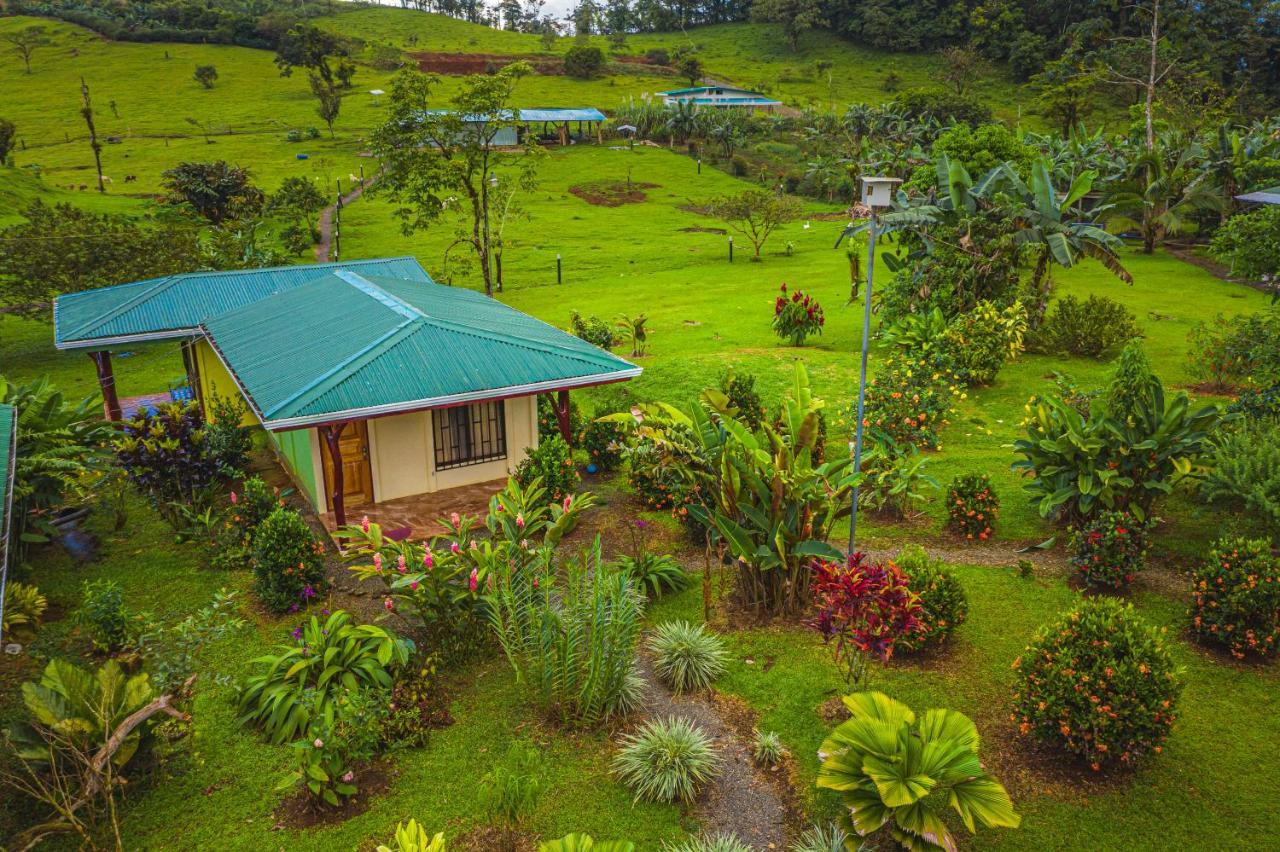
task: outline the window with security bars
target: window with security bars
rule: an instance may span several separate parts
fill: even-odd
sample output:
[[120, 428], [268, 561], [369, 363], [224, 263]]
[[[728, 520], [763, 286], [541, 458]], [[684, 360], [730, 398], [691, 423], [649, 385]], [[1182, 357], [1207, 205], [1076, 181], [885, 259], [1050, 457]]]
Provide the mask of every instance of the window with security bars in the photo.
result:
[[466, 466], [506, 457], [505, 413], [503, 401], [499, 400], [432, 411], [434, 439], [434, 459], [436, 470], [444, 470]]

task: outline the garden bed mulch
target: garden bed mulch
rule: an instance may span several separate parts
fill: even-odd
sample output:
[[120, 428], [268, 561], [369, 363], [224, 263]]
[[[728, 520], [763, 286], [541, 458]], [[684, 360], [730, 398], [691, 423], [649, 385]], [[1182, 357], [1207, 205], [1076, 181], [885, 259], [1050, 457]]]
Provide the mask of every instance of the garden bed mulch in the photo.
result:
[[642, 203], [648, 199], [645, 190], [659, 188], [658, 184], [635, 181], [607, 181], [596, 181], [570, 186], [569, 192], [592, 205], [606, 207], [616, 207], [632, 203]]
[[788, 772], [771, 773], [761, 770], [753, 762], [749, 738], [752, 722], [751, 711], [739, 702], [726, 696], [704, 693], [673, 694], [656, 678], [649, 660], [642, 655], [640, 666], [647, 685], [644, 704], [648, 718], [678, 717], [693, 721], [710, 737], [720, 757], [719, 773], [698, 798], [693, 813], [705, 834], [729, 832], [753, 849], [785, 849], [789, 826], [798, 824], [801, 812], [793, 794], [789, 796]]
[[317, 806], [316, 801], [307, 791], [299, 790], [286, 797], [277, 807], [274, 813], [276, 829], [304, 829], [339, 824], [368, 810], [371, 800], [389, 788], [394, 778], [394, 773], [389, 762], [380, 760], [367, 765], [356, 773], [355, 784], [359, 790], [356, 794], [346, 799], [337, 807]]

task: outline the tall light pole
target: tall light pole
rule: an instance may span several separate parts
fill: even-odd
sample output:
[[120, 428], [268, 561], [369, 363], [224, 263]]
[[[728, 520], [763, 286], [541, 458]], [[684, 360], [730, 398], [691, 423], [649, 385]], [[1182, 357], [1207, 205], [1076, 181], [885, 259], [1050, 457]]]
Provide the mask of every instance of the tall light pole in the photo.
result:
[[[864, 297], [864, 323], [862, 333], [861, 353], [854, 450], [854, 474], [860, 474], [864, 431], [864, 413], [869, 344], [872, 310], [872, 291], [875, 247], [878, 222], [878, 211], [891, 206], [894, 187], [902, 181], [896, 178], [872, 177], [860, 177], [862, 204], [869, 209], [867, 273]], [[851, 555], [854, 551], [859, 495], [859, 489], [856, 484], [852, 491], [850, 525], [847, 552]]]

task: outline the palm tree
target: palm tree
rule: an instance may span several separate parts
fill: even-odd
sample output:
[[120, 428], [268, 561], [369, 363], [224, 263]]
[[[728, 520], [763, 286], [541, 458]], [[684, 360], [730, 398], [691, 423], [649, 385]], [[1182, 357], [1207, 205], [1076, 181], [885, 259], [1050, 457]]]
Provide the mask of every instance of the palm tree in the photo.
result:
[[1155, 137], [1154, 149], [1137, 151], [1127, 162], [1123, 177], [1103, 197], [1108, 209], [1106, 220], [1110, 229], [1136, 228], [1142, 236], [1144, 254], [1152, 254], [1156, 243], [1169, 234], [1186, 233], [1195, 229], [1195, 213], [1221, 210], [1223, 206], [1221, 190], [1212, 183], [1212, 172], [1201, 167], [1206, 158], [1205, 149], [1196, 141], [1171, 133], [1164, 133]]
[[679, 141], [684, 142], [695, 133], [698, 123], [696, 107], [691, 101], [678, 101], [669, 108], [664, 126], [673, 141], [678, 137]]

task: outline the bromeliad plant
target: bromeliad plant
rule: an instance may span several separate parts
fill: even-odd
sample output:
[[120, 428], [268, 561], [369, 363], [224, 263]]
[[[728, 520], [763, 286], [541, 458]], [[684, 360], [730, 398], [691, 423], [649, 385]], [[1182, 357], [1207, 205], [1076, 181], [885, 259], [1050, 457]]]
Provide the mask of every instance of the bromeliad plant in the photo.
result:
[[792, 346], [801, 346], [809, 335], [821, 335], [825, 322], [825, 316], [821, 305], [814, 299], [799, 289], [788, 295], [787, 285], [783, 283], [780, 289], [780, 294], [775, 301], [775, 314], [772, 324], [774, 331], [781, 339], [789, 341]]
[[627, 528], [631, 538], [631, 552], [620, 556], [610, 565], [630, 575], [640, 589], [658, 599], [666, 591], [679, 591], [691, 584], [692, 578], [675, 558], [668, 554], [653, 553], [649, 550], [648, 543], [650, 523], [643, 519], [637, 519]]
[[869, 661], [875, 659], [883, 663], [891, 657], [899, 641], [921, 630], [922, 609], [918, 597], [910, 590], [907, 576], [892, 562], [868, 563], [864, 554], [859, 552], [839, 561], [816, 561], [813, 567], [814, 618], [808, 623], [823, 636], [824, 642], [832, 646], [835, 660], [844, 666], [845, 684], [862, 684], [866, 678]]
[[799, 615], [809, 603], [810, 562], [813, 557], [839, 558], [840, 554], [826, 542], [833, 525], [850, 512], [849, 496], [855, 480], [849, 458], [817, 463], [822, 401], [813, 397], [804, 365], [797, 363], [791, 396], [784, 401], [777, 424], [763, 423], [759, 437], [733, 418], [722, 414], [719, 421], [726, 435], [714, 487], [714, 503], [705, 510], [703, 523], [715, 528], [739, 563], [738, 593], [742, 603], [769, 616]]
[[297, 644], [278, 646], [280, 653], [261, 656], [252, 661], [262, 671], [249, 677], [239, 689], [237, 703], [243, 723], [260, 728], [272, 743], [280, 743], [294, 738], [306, 730], [312, 714], [310, 701], [303, 699], [309, 690], [315, 694], [315, 708], [323, 709], [336, 698], [339, 691], [363, 688], [392, 689], [394, 670], [407, 664], [415, 646], [412, 640], [398, 637], [380, 626], [354, 623], [347, 611], [336, 610], [322, 623], [315, 615], [292, 633]]
[[348, 569], [361, 580], [383, 584], [385, 609], [420, 622], [435, 641], [451, 649], [473, 645], [484, 633], [482, 626], [490, 611], [486, 593], [494, 563], [510, 561], [522, 566], [543, 562], [576, 523], [581, 512], [595, 503], [590, 493], [567, 496], [558, 504], [549, 502], [538, 478], [525, 487], [512, 477], [502, 491], [492, 497], [483, 528], [489, 535], [484, 540], [477, 536], [478, 518], [455, 514], [439, 523], [450, 531], [428, 543], [394, 540], [384, 535], [380, 525], [363, 519], [359, 525], [343, 527], [335, 533], [353, 564]]
[[984, 770], [979, 758], [979, 734], [974, 723], [960, 712], [932, 708], [918, 717], [909, 707], [878, 692], [860, 692], [842, 698], [852, 717], [837, 727], [819, 748], [818, 787], [839, 791], [844, 806], [841, 827], [850, 835], [866, 836], [885, 829], [900, 848], [911, 850], [956, 850], [956, 839], [941, 812], [947, 807], [953, 808], [971, 834], [979, 827], [1017, 827], [1021, 822], [1003, 785]]
[[489, 596], [489, 619], [507, 658], [516, 672], [517, 681], [536, 693], [541, 706], [566, 723], [590, 727], [635, 708], [643, 685], [635, 674], [636, 648], [642, 625], [645, 597], [628, 574], [604, 570], [599, 536], [583, 555], [555, 571], [549, 549], [544, 548], [537, 560], [499, 558], [489, 561], [493, 588]]

